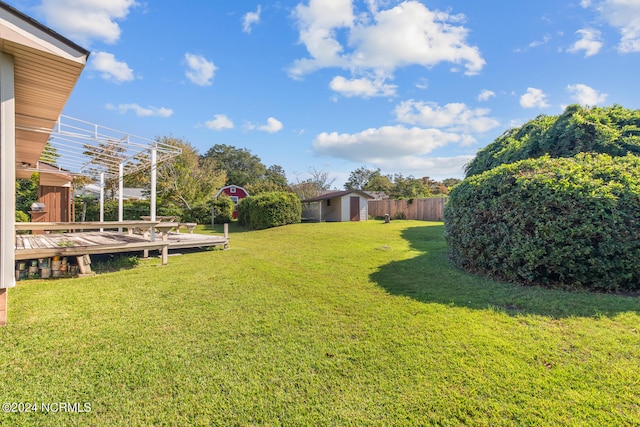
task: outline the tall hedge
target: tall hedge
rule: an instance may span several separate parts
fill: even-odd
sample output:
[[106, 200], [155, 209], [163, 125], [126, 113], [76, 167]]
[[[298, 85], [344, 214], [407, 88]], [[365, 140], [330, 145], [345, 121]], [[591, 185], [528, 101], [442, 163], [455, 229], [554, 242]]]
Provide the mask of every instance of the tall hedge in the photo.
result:
[[301, 222], [302, 209], [300, 200], [295, 194], [286, 192], [271, 192], [245, 198], [241, 200], [238, 206], [238, 220], [240, 225], [253, 229], [263, 229]]
[[581, 152], [587, 152], [609, 154], [613, 156], [623, 156], [629, 153], [640, 155], [640, 110], [630, 110], [617, 105], [606, 107], [585, 107], [570, 104], [560, 116], [548, 116], [542, 115], [518, 128], [511, 129], [478, 152], [477, 156], [466, 167], [467, 176], [476, 175], [500, 165], [530, 158], [535, 158], [547, 155], [554, 157], [571, 157]]
[[548, 156], [503, 165], [466, 179], [451, 191], [444, 213], [446, 236], [453, 261], [461, 268], [508, 281], [529, 284], [556, 285], [608, 291], [619, 290], [640, 290], [640, 158], [633, 155], [614, 157], [608, 155], [582, 153], [573, 158], [552, 158]]

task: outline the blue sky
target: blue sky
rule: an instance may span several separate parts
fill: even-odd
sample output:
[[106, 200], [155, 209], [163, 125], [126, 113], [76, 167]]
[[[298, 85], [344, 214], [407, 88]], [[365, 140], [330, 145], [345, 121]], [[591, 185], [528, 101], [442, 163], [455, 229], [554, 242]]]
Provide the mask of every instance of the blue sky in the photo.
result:
[[328, 172], [340, 188], [352, 171], [363, 165], [382, 172], [440, 179], [463, 176], [463, 167], [478, 151], [508, 129], [542, 114], [555, 115], [570, 103], [604, 106], [616, 103], [631, 109], [640, 109], [640, 0], [434, 1], [363, 0], [243, 1], [26, 0], [14, 0], [6, 2], [91, 51], [89, 62], [65, 108], [63, 114], [148, 138], [169, 135], [185, 139], [203, 154], [216, 143], [249, 149], [267, 165], [282, 165], [291, 183], [307, 179], [310, 168]]

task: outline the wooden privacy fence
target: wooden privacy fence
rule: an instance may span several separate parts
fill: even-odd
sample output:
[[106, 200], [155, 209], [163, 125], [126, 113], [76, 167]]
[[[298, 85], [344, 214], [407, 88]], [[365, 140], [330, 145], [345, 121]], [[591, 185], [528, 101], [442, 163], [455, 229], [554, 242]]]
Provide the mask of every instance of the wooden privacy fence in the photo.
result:
[[446, 202], [446, 198], [442, 198], [431, 198], [404, 200], [393, 200], [389, 199], [383, 200], [368, 200], [368, 212], [370, 216], [377, 217], [383, 217], [388, 213], [392, 219], [404, 217], [406, 219], [430, 221], [443, 221], [444, 207]]

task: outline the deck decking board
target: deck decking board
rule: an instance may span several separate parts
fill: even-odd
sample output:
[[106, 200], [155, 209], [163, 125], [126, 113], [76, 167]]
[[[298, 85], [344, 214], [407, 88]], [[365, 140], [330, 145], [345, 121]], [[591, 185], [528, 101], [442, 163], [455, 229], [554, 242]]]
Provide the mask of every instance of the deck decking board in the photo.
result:
[[135, 252], [149, 250], [162, 250], [165, 246], [169, 249], [178, 249], [217, 246], [228, 247], [228, 237], [179, 233], [168, 233], [166, 241], [158, 237], [154, 242], [141, 235], [124, 233], [113, 231], [94, 231], [88, 232], [37, 234], [16, 234], [16, 260], [21, 260], [54, 256], [69, 256], [89, 254], [100, 254], [122, 252]]

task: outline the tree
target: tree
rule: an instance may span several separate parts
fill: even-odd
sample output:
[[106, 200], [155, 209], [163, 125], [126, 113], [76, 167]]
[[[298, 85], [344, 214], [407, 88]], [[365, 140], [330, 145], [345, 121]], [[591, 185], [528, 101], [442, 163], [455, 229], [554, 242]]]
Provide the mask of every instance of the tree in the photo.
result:
[[448, 188], [444, 183], [434, 180], [426, 176], [419, 179], [410, 176], [405, 178], [401, 173], [394, 176], [382, 174], [380, 169], [372, 170], [363, 166], [351, 172], [349, 178], [343, 187], [348, 190], [353, 190], [357, 189], [367, 191], [383, 192], [391, 196], [398, 198], [408, 198], [427, 197], [433, 195], [448, 194]]
[[449, 190], [454, 186], [460, 183], [463, 180], [456, 178], [447, 178], [442, 181], [442, 182]]
[[287, 181], [284, 169], [280, 166], [276, 165], [271, 165], [266, 171], [265, 175], [254, 182], [247, 184], [245, 188], [252, 195], [256, 195], [269, 192], [278, 192], [289, 191], [289, 187]]
[[290, 185], [290, 190], [295, 194], [302, 200], [310, 199], [317, 197], [319, 193], [317, 185], [310, 179], [298, 182]]
[[368, 181], [363, 188], [366, 191], [372, 191], [383, 192], [388, 194], [392, 193], [393, 185], [392, 179], [390, 175], [382, 175], [379, 169], [370, 176]]
[[404, 177], [402, 174], [395, 174], [393, 178], [393, 186], [390, 194], [393, 198], [402, 199], [407, 199], [429, 197], [431, 193], [429, 188], [422, 179], [418, 179], [411, 176]]
[[328, 172], [322, 170], [318, 170], [314, 168], [309, 168], [309, 173], [312, 177], [303, 181], [299, 181], [295, 184], [290, 185], [290, 190], [297, 195], [302, 200], [308, 199], [316, 197], [329, 190], [335, 181], [335, 178], [329, 178]]
[[284, 168], [278, 165], [273, 165], [268, 167], [265, 175], [265, 180], [281, 187], [286, 188], [288, 184], [286, 174]]
[[376, 172], [380, 175], [380, 168], [375, 171], [369, 169], [365, 166], [362, 166], [357, 169], [351, 172], [349, 177], [347, 181], [343, 187], [347, 190], [362, 190], [365, 188], [372, 177]]
[[203, 157], [216, 163], [226, 174], [226, 180], [225, 185], [236, 185], [245, 187], [252, 183], [256, 182], [265, 176], [267, 172], [267, 168], [258, 156], [252, 154], [249, 150], [221, 144], [216, 144], [207, 151]]
[[190, 143], [177, 138], [164, 136], [159, 138], [158, 142], [181, 148], [182, 154], [172, 158], [158, 165], [157, 174], [157, 194], [162, 204], [172, 204], [190, 210], [197, 205], [209, 202], [218, 190], [224, 185], [226, 176], [219, 166], [214, 158], [200, 157], [195, 149]]
[[[97, 173], [102, 170], [110, 168], [124, 160], [126, 149], [124, 146], [122, 141], [109, 141], [107, 142], [102, 142], [95, 146], [89, 144], [85, 144], [83, 154], [91, 159], [90, 164], [96, 165], [93, 171]], [[112, 177], [105, 180], [105, 192], [110, 195], [111, 198], [115, 198], [116, 191], [119, 186], [118, 177]]]
[[26, 213], [29, 211], [32, 203], [37, 202], [38, 198], [39, 177], [39, 173], [33, 173], [29, 179], [16, 179], [16, 210]]
[[425, 189], [429, 194], [426, 196], [433, 195], [440, 195], [444, 194], [445, 195], [449, 193], [448, 187], [442, 182], [434, 180], [429, 177], [423, 177], [420, 179]]

